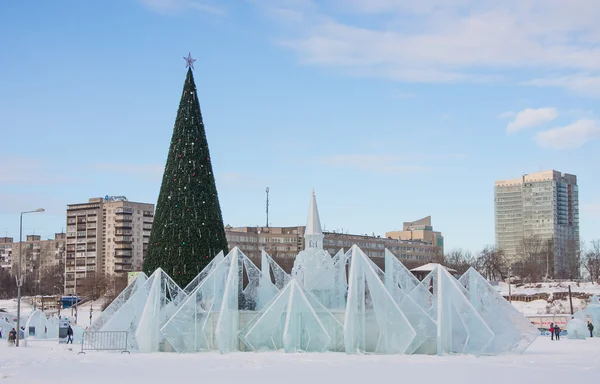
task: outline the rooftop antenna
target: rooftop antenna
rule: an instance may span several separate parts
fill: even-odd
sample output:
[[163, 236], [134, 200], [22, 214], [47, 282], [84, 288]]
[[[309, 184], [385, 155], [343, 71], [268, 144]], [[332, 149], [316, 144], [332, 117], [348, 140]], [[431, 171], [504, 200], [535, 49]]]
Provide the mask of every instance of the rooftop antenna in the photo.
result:
[[269, 187], [266, 187], [266, 226], [268, 229], [269, 225]]

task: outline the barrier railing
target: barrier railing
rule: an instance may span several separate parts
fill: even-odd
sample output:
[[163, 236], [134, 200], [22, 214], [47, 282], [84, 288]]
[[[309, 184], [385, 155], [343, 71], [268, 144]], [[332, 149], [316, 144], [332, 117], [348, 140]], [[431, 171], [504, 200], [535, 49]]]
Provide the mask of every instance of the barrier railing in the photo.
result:
[[85, 350], [106, 351], [121, 351], [121, 353], [130, 353], [128, 350], [128, 332], [124, 331], [87, 331], [83, 333], [81, 345], [81, 350], [78, 354], [85, 354]]

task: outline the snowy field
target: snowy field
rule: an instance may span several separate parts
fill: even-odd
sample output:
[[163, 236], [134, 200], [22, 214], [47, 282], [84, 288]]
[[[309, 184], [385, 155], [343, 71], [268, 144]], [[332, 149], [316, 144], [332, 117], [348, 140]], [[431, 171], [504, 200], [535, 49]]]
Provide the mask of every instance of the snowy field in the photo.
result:
[[127, 383], [161, 384], [177, 382], [236, 383], [254, 383], [317, 384], [327, 382], [350, 384], [381, 382], [391, 380], [395, 382], [420, 381], [424, 383], [440, 382], [465, 384], [474, 383], [524, 383], [531, 384], [540, 383], [579, 382], [592, 383], [597, 382], [600, 372], [600, 339], [550, 341], [547, 337], [541, 337], [522, 355], [511, 355], [491, 357], [457, 356], [376, 356], [372, 355], [356, 356], [332, 353], [319, 354], [249, 353], [237, 353], [226, 355], [207, 353], [184, 355], [167, 353], [120, 355], [116, 353], [90, 352], [86, 355], [78, 355], [76, 346], [71, 350], [54, 342], [40, 341], [25, 348], [9, 348], [4, 342], [0, 343], [0, 383], [58, 383], [73, 382], [90, 384], [99, 383]]

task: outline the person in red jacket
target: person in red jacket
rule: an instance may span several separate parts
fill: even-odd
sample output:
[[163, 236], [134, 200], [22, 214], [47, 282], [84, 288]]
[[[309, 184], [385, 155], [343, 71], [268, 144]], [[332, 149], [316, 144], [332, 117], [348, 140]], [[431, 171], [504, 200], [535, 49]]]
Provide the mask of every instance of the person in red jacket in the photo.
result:
[[554, 323], [551, 323], [550, 326], [549, 331], [551, 335], [551, 340], [554, 340], [554, 336], [555, 328]]

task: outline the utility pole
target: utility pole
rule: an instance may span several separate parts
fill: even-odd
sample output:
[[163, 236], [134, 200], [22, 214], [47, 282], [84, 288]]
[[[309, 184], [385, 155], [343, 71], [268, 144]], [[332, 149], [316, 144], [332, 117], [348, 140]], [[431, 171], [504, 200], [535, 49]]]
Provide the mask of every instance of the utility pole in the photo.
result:
[[266, 226], [268, 229], [269, 225], [269, 187], [266, 187]]
[[511, 286], [511, 272], [512, 266], [509, 266], [508, 273], [508, 279], [509, 297], [509, 302], [512, 303]]

